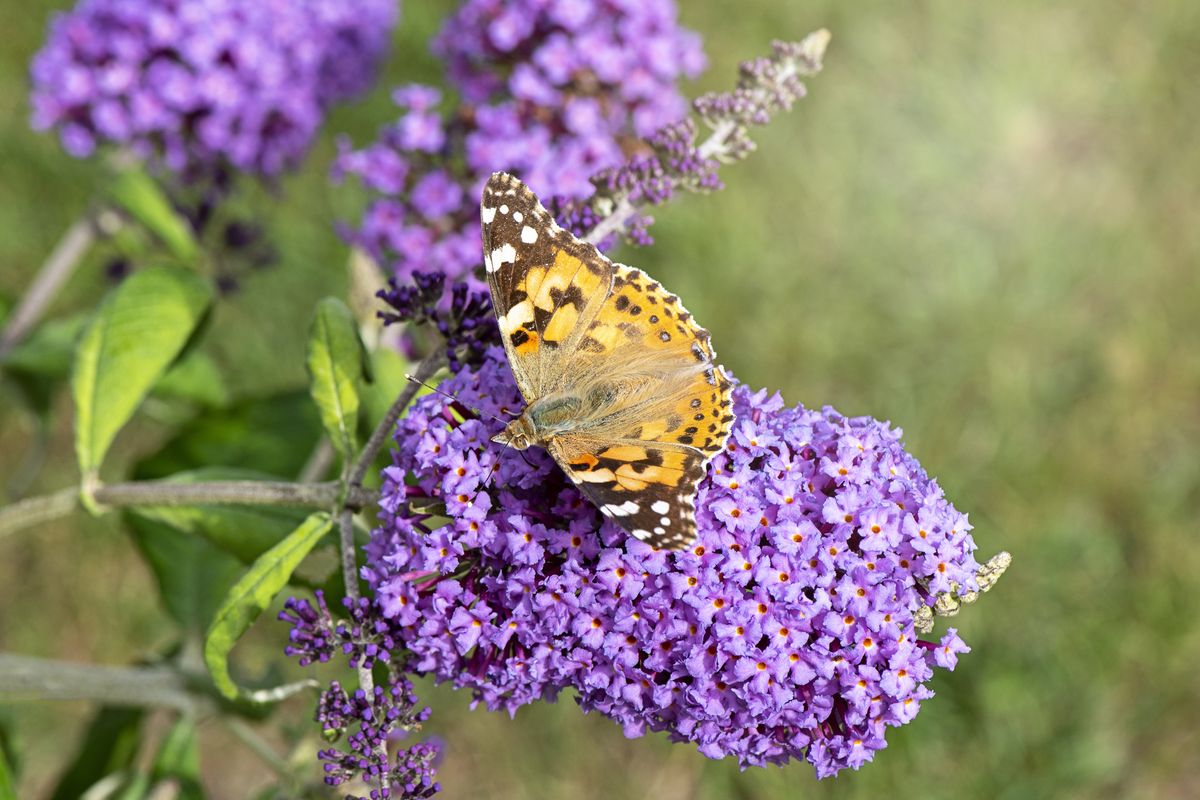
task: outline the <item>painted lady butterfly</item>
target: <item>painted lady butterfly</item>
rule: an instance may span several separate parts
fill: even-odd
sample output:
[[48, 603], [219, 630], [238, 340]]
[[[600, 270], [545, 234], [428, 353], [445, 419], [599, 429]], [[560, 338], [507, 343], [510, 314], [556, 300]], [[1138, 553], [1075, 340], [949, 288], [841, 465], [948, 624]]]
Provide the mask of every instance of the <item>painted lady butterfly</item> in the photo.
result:
[[707, 461], [724, 447], [732, 425], [731, 382], [714, 360], [709, 335], [668, 291], [641, 271], [609, 260], [594, 247], [559, 227], [527, 186], [508, 174], [495, 173], [484, 188], [481, 212], [486, 273], [504, 344], [515, 378], [528, 407], [493, 440], [522, 450], [536, 443], [546, 448], [569, 477], [598, 508], [632, 534], [656, 547], [682, 549], [695, 539], [694, 498]]

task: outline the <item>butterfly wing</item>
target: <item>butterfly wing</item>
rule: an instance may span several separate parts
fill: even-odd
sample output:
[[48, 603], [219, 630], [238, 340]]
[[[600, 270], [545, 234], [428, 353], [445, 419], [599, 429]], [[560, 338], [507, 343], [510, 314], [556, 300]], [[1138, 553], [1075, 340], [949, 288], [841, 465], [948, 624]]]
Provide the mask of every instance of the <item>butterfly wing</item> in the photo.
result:
[[598, 399], [581, 417], [575, 431], [556, 437], [549, 448], [569, 476], [601, 511], [634, 535], [657, 547], [679, 550], [695, 539], [694, 497], [708, 460], [725, 446], [733, 421], [730, 381], [716, 361], [708, 332], [699, 326], [674, 295], [639, 270], [614, 263], [613, 289], [588, 328], [570, 365], [581, 397]]
[[505, 347], [522, 395], [531, 403], [553, 391], [581, 398], [584, 409], [570, 427], [548, 441], [548, 451], [592, 502], [631, 533], [657, 547], [683, 548], [695, 537], [694, 496], [708, 459], [723, 448], [733, 422], [730, 382], [716, 362], [708, 334], [683, 307], [678, 298], [637, 269], [611, 262], [594, 247], [559, 227], [530, 190], [513, 177], [497, 173], [486, 183], [481, 209], [486, 271]]
[[565, 365], [611, 290], [614, 265], [593, 247], [560, 228], [528, 187], [508, 174], [496, 173], [486, 182], [481, 203], [482, 231], [486, 274], [503, 341], [515, 378], [527, 402], [532, 402], [561, 384]]
[[604, 441], [581, 436], [563, 436], [550, 441], [549, 451], [576, 485], [601, 512], [636, 537], [658, 548], [683, 549], [695, 539], [696, 529], [694, 506], [695, 487], [704, 476], [707, 457], [696, 448], [635, 440], [622, 442]]

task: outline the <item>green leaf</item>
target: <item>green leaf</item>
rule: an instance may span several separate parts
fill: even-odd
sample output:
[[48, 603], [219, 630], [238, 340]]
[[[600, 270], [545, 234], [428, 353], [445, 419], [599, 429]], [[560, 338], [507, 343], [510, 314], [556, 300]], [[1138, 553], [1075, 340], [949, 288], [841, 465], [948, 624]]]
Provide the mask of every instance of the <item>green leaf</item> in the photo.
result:
[[190, 716], [184, 716], [179, 719], [167, 734], [162, 743], [151, 767], [150, 778], [155, 785], [168, 782], [175, 785], [177, 791], [170, 796], [184, 800], [201, 800], [204, 796], [199, 780], [199, 758], [195, 720]]
[[165, 478], [179, 472], [212, 465], [233, 464], [276, 478], [292, 479], [299, 473], [321, 436], [321, 428], [317, 413], [307, 391], [296, 390], [238, 402], [226, 409], [207, 409], [187, 424], [156, 454], [142, 461], [134, 468], [133, 475], [138, 480]]
[[237, 641], [270, 604], [289, 579], [302, 560], [331, 529], [332, 523], [329, 513], [319, 512], [310, 516], [284, 540], [260, 557], [231, 590], [208, 631], [204, 649], [204, 658], [218, 690], [227, 698], [235, 699], [249, 695], [236, 685], [229, 672], [228, 655]]
[[151, 787], [149, 776], [139, 771], [123, 776], [125, 780], [120, 786], [119, 793], [104, 792], [102, 796], [117, 800], [148, 800]]
[[139, 404], [187, 343], [211, 301], [211, 287], [197, 275], [178, 268], [156, 267], [136, 272], [110, 294], [82, 335], [75, 357], [72, 384], [76, 413], [76, 455], [85, 480], [94, 479], [106, 452], [120, 428], [130, 419]]
[[87, 316], [81, 314], [66, 318], [48, 321], [38, 326], [22, 341], [0, 359], [0, 365], [7, 371], [55, 377], [65, 377], [70, 371], [75, 344], [87, 320]]
[[21, 757], [14, 724], [12, 718], [10, 709], [0, 709], [0, 800], [11, 800], [16, 797], [15, 791], [22, 769]]
[[49, 321], [39, 326], [26, 338], [0, 359], [0, 366], [6, 379], [17, 391], [28, 408], [45, 424], [53, 407], [55, 398], [70, 372], [76, 341], [88, 317], [82, 314], [64, 319]]
[[389, 347], [384, 347], [369, 352], [369, 358], [374, 378], [373, 382], [363, 389], [363, 404], [367, 421], [371, 427], [383, 417], [392, 404], [407, 385], [406, 375], [411, 371], [411, 365], [397, 351]]
[[359, 337], [356, 323], [350, 310], [343, 302], [335, 298], [325, 298], [319, 302], [310, 328], [306, 362], [310, 378], [310, 393], [319, 410], [322, 422], [335, 448], [345, 461], [354, 452], [359, 404], [359, 383], [365, 371], [365, 350]]
[[86, 790], [107, 775], [124, 770], [130, 767], [137, 755], [140, 743], [143, 718], [142, 709], [107, 707], [98, 711], [89, 726], [70, 764], [50, 796], [54, 800], [75, 800], [83, 795]]
[[[364, 418], [370, 423], [364, 426], [365, 435], [369, 435], [371, 429], [387, 412], [408, 383], [407, 376], [411, 367], [410, 363], [392, 348], [381, 348], [370, 352], [369, 356], [375, 381], [363, 389]], [[376, 457], [374, 466], [368, 472], [365, 479], [365, 484], [370, 487], [378, 486], [380, 470], [391, 463], [391, 456], [387, 448], [382, 448]], [[418, 391], [418, 396], [428, 391], [422, 387]]]
[[123, 516], [133, 540], [154, 575], [164, 607], [170, 616], [187, 631], [203, 634], [215, 616], [225, 596], [237, 581], [244, 569], [243, 563], [204, 538], [181, 531], [163, 522], [129, 511]]
[[136, 167], [128, 167], [117, 173], [109, 189], [112, 200], [155, 235], [178, 259], [190, 264], [196, 256], [197, 244], [189, 224], [175, 209], [159, 184], [144, 171]]
[[155, 397], [186, 400], [204, 407], [221, 408], [229, 405], [230, 395], [223, 378], [213, 359], [204, 352], [194, 351], [187, 354], [169, 368], [152, 390]]
[[15, 777], [10, 770], [7, 759], [2, 751], [0, 751], [0, 800], [16, 800]]

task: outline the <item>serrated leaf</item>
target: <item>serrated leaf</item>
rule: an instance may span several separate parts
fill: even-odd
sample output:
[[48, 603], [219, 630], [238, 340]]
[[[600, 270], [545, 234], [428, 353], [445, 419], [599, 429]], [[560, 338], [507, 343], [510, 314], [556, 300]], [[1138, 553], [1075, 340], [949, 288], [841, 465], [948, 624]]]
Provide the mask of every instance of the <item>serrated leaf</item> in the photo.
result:
[[76, 351], [72, 381], [76, 415], [76, 455], [85, 480], [96, 475], [105, 453], [122, 426], [130, 419], [139, 404], [187, 343], [211, 301], [211, 287], [196, 274], [175, 268], [157, 267], [136, 272], [111, 293], [84, 332]]
[[277, 478], [294, 478], [304, 465], [321, 435], [321, 427], [317, 412], [306, 390], [297, 390], [238, 402], [228, 408], [206, 410], [189, 422], [157, 453], [139, 463], [132, 474], [138, 480], [165, 478], [177, 473], [209, 465], [234, 464]]
[[365, 353], [352, 313], [343, 302], [335, 298], [325, 298], [318, 303], [309, 333], [306, 363], [310, 378], [310, 393], [319, 410], [322, 422], [335, 448], [345, 460], [354, 452], [359, 404], [359, 384], [364, 372]]
[[220, 408], [227, 406], [230, 399], [229, 391], [220, 372], [212, 358], [203, 352], [194, 351], [187, 354], [177, 362], [171, 366], [154, 387], [153, 394], [158, 397], [179, 399], [193, 402], [205, 407]]
[[175, 209], [159, 184], [142, 169], [133, 166], [120, 170], [115, 176], [109, 190], [111, 199], [164, 243], [172, 254], [186, 263], [191, 263], [196, 256], [197, 244], [189, 224]]
[[230, 675], [228, 661], [229, 654], [235, 644], [255, 620], [259, 617], [289, 580], [292, 574], [303, 559], [332, 528], [332, 519], [326, 512], [318, 512], [310, 516], [286, 538], [261, 556], [234, 586], [219, 609], [206, 637], [204, 649], [204, 658], [216, 686], [226, 698], [235, 699], [248, 694], [239, 688]]
[[177, 791], [171, 796], [184, 800], [201, 800], [204, 795], [199, 780], [199, 758], [195, 720], [188, 715], [179, 719], [166, 735], [151, 767], [150, 776], [152, 783], [158, 784], [170, 781]]
[[75, 800], [83, 795], [86, 790], [107, 775], [127, 769], [136, 758], [140, 743], [143, 713], [140, 709], [107, 707], [99, 710], [93, 718], [75, 754], [51, 795], [52, 800]]

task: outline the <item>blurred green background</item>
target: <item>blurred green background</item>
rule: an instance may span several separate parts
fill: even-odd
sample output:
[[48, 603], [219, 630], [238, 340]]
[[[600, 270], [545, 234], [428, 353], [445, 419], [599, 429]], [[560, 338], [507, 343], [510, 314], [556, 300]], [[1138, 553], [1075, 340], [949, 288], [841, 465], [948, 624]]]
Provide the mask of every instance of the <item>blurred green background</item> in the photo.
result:
[[[1200, 502], [1200, 147], [1200, 4], [1193, 2], [743, 2], [684, 3], [682, 21], [703, 34], [712, 66], [688, 93], [728, 86], [738, 60], [765, 52], [772, 37], [796, 38], [823, 25], [834, 33], [823, 74], [809, 83], [810, 97], [758, 136], [760, 152], [725, 174], [728, 189], [711, 197], [686, 197], [659, 211], [655, 247], [620, 254], [665, 281], [711, 329], [721, 359], [745, 382], [782, 389], [787, 400], [889, 419], [904, 429], [907, 445], [972, 520], [983, 557], [1005, 548], [1016, 560], [999, 587], [955, 621], [973, 652], [931, 684], [937, 694], [865, 769], [818, 784], [807, 764], [742, 772], [657, 736], [627, 742], [615, 724], [579, 712], [570, 699], [507, 716], [467, 710], [468, 696], [422, 686], [435, 712], [429, 728], [449, 742], [442, 778], [447, 797], [567, 798], [1002, 797], [1200, 797], [1200, 557], [1193, 548]], [[287, 179], [269, 212], [284, 260], [220, 305], [206, 345], [239, 395], [303, 385], [303, 331], [316, 299], [345, 291], [345, 252], [329, 225], [359, 205], [353, 188], [330, 189], [325, 179], [336, 131], [364, 143], [391, 114], [386, 84], [440, 75], [424, 44], [451, 4], [407, 5], [384, 83], [363, 103], [336, 111], [302, 174]], [[162, 647], [172, 634], [147, 571], [115, 521], [79, 517], [0, 540], [0, 648], [47, 657], [120, 664]], [[52, 139], [28, 131], [25, 69], [55, 3], [2, 0], [5, 38], [0, 73], [0, 293], [15, 298], [98, 187], [96, 167], [63, 157]], [[23, 796], [38, 797], [71, 752], [86, 704], [5, 708], [18, 723], [25, 755]], [[269, 780], [264, 767], [219, 726], [204, 727], [203, 756], [212, 797], [240, 797]], [[16, 480], [35, 431], [10, 392], [0, 395], [0, 480]], [[58, 489], [74, 480], [67, 398], [60, 398], [44, 464], [29, 492]], [[112, 474], [161, 441], [164, 426], [145, 414], [119, 439]], [[96, 253], [53, 309], [59, 315], [90, 303], [106, 285]], [[282, 626], [264, 620], [238, 652], [269, 660], [283, 639]], [[311, 708], [294, 700], [282, 716], [303, 726]]]

